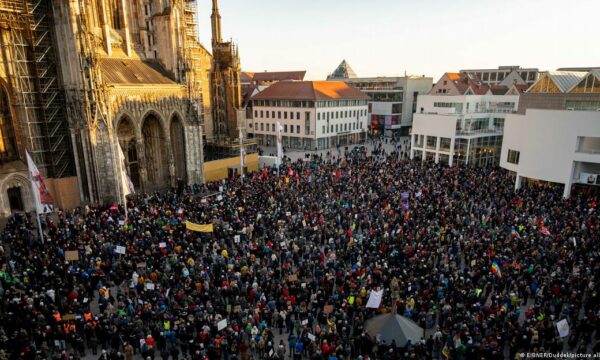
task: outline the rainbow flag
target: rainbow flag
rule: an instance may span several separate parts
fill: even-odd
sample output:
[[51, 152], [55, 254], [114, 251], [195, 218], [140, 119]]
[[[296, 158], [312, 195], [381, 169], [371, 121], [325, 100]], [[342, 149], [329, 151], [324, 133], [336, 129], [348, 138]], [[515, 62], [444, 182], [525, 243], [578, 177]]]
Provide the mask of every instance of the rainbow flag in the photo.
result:
[[509, 307], [508, 303], [504, 303], [506, 304], [502, 304], [500, 308], [500, 311], [503, 312], [507, 312], [508, 310], [508, 305]]
[[515, 237], [520, 239], [520, 235], [518, 231], [514, 228], [516, 227], [512, 227], [511, 231], [511, 235], [514, 239]]
[[491, 270], [493, 274], [494, 274], [499, 278], [501, 279], [502, 277], [501, 270], [497, 263], [494, 261], [491, 266]]

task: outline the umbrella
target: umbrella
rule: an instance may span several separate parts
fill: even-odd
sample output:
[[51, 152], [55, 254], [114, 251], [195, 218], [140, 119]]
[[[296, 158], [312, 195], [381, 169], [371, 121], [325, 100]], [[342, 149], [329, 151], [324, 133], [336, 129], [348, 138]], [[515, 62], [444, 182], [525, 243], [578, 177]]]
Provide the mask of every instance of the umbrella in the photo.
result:
[[391, 344], [394, 339], [396, 344], [398, 347], [404, 347], [410, 339], [413, 344], [423, 339], [424, 335], [424, 329], [418, 326], [416, 323], [409, 319], [399, 315], [389, 314], [383, 314], [375, 317], [367, 321], [365, 325], [366, 332], [372, 337], [377, 337], [387, 344]]

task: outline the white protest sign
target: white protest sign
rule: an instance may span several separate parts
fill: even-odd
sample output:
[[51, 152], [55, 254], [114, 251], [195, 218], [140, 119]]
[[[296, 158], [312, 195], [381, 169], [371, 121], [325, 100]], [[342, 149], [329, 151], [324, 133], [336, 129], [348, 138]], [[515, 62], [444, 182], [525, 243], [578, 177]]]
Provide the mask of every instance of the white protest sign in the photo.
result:
[[115, 251], [116, 253], [124, 255], [126, 252], [126, 250], [124, 246], [116, 246], [116, 250]]
[[308, 337], [311, 341], [315, 341], [316, 339], [315, 335], [314, 335], [310, 333], [307, 335]]
[[227, 319], [222, 319], [224, 320], [219, 321], [217, 324], [218, 331], [219, 331], [227, 327]]
[[568, 325], [567, 319], [563, 319], [556, 323], [556, 325], [559, 335], [561, 338], [568, 337], [570, 332], [569, 323]]
[[380, 291], [371, 291], [369, 299], [366, 305], [367, 308], [373, 308], [377, 309], [380, 305], [382, 300], [383, 294], [383, 290], [378, 290]]
[[308, 324], [308, 320], [306, 319], [302, 321], [302, 325], [307, 325]]
[[119, 220], [119, 226], [123, 226], [125, 223], [125, 221], [123, 220]]
[[218, 197], [217, 195], [217, 200], [220, 201], [224, 198], [220, 195]]
[[166, 242], [160, 242], [159, 245], [160, 248], [166, 248]]
[[145, 285], [146, 290], [154, 290], [155, 288], [155, 284], [151, 282], [146, 282]]
[[241, 238], [240, 235], [234, 235], [234, 242], [236, 243], [240, 243]]

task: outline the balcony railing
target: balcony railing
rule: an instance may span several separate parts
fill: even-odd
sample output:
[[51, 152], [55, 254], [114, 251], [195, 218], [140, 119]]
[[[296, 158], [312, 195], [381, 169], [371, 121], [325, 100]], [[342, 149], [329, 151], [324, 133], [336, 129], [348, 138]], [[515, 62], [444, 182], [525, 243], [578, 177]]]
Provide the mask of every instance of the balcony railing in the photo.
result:
[[457, 130], [456, 133], [458, 135], [465, 135], [494, 134], [499, 134], [503, 133], [503, 130], [499, 128], [494, 128], [496, 129], [489, 129], [469, 130]]

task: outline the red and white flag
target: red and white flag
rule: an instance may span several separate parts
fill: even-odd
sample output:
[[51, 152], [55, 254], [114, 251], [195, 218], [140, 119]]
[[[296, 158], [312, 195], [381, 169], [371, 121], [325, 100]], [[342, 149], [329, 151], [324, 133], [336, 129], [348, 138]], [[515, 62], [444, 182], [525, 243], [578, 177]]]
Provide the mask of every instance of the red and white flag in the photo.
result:
[[552, 235], [547, 227], [546, 227], [542, 225], [543, 226], [541, 226], [539, 231], [543, 234], [547, 236], [552, 236]]
[[127, 170], [124, 153], [119, 143], [119, 155], [118, 153], [121, 169], [120, 173], [121, 183], [122, 189], [125, 197], [128, 195], [135, 193], [135, 189], [133, 184], [130, 178], [127, 173], [126, 168]]
[[50, 213], [54, 211], [53, 199], [49, 192], [41, 175], [32, 159], [26, 150], [26, 158], [32, 184], [33, 195], [37, 213], [39, 214]]

